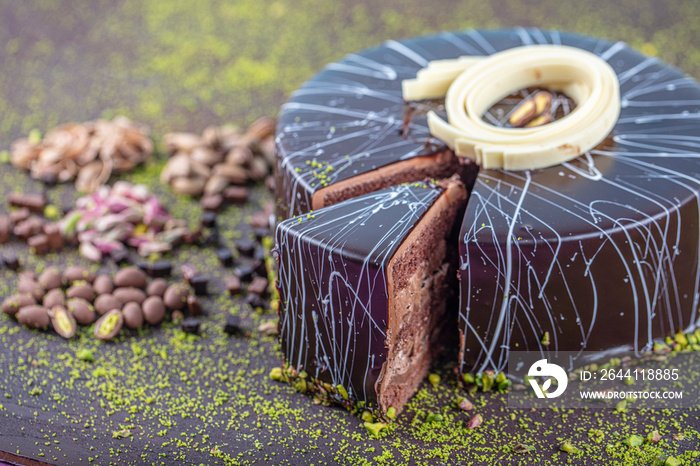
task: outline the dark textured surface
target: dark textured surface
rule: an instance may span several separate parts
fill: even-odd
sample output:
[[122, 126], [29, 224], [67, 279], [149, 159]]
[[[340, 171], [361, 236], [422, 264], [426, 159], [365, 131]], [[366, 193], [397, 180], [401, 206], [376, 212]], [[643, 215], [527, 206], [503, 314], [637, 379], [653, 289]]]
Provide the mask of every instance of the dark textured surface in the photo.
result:
[[[147, 331], [141, 338], [129, 333], [113, 344], [96, 345], [91, 338], [70, 342], [23, 329], [3, 315], [0, 321], [0, 449], [59, 464], [144, 463], [364, 464], [369, 463], [449, 464], [472, 461], [478, 464], [565, 464], [570, 456], [557, 450], [562, 437], [587, 451], [578, 464], [622, 464], [629, 449], [621, 443], [627, 435], [659, 429], [663, 436], [659, 450], [667, 454], [698, 447], [698, 411], [563, 412], [506, 410], [503, 395], [476, 396], [476, 411], [484, 416], [484, 425], [474, 432], [464, 428], [468, 415], [451, 407], [453, 399], [466, 392], [456, 386], [451, 355], [434, 368], [443, 378], [437, 389], [425, 383], [390, 433], [378, 441], [369, 439], [361, 421], [338, 409], [316, 406], [287, 386], [269, 380], [267, 372], [281, 361], [273, 338], [222, 337], [221, 329], [228, 309], [242, 316], [242, 324], [250, 329], [275, 316], [270, 312], [259, 314], [219, 296], [204, 302], [210, 314], [203, 320], [202, 337], [187, 337], [170, 325]], [[620, 40], [700, 78], [700, 4], [691, 1], [535, 2], [470, 0], [435, 3], [399, 0], [383, 2], [275, 1], [100, 1], [90, 2], [41, 0], [24, 2], [0, 0], [0, 147], [7, 149], [11, 141], [36, 127], [43, 131], [58, 123], [120, 113], [151, 125], [158, 140], [167, 130], [201, 130], [210, 123], [248, 123], [261, 115], [274, 114], [289, 94], [328, 62], [385, 40], [466, 27], [534, 26], [566, 30]], [[164, 195], [173, 214], [198, 222], [198, 203], [172, 196], [157, 180], [157, 166], [137, 175]], [[258, 207], [227, 209], [222, 230], [229, 247], [246, 232], [244, 219]], [[2, 194], [18, 187], [36, 191], [41, 187], [7, 164], [0, 167]], [[203, 252], [185, 251], [182, 259], [195, 260], [212, 275], [223, 275], [212, 249]], [[536, 447], [535, 453], [520, 456], [508, 450], [517, 441]], [[75, 197], [65, 185], [49, 195], [55, 203]], [[14, 274], [2, 271], [2, 297], [14, 288]], [[652, 464], [653, 452], [643, 458], [633, 452], [628, 464]], [[75, 254], [46, 258], [53, 263], [79, 262]], [[77, 358], [79, 351], [94, 349], [94, 363]], [[442, 413], [445, 421], [423, 422], [428, 413]], [[224, 287], [216, 276], [210, 288], [218, 294]], [[119, 440], [120, 431], [133, 425], [131, 436]], [[604, 432], [603, 442], [594, 442], [593, 430]], [[270, 196], [259, 187], [255, 200]], [[45, 261], [29, 257], [32, 268]], [[671, 436], [683, 432], [683, 441]]]

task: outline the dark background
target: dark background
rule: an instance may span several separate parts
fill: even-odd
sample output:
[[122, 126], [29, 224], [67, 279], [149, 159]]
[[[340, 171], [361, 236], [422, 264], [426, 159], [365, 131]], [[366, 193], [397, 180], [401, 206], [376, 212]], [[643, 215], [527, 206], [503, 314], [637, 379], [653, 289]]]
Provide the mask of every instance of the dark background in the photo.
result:
[[[274, 338], [253, 333], [250, 338], [226, 337], [220, 330], [226, 311], [238, 314], [249, 329], [275, 317], [274, 312], [248, 311], [222, 293], [221, 278], [228, 272], [218, 266], [212, 250], [185, 249], [172, 258], [198, 264], [213, 278], [214, 297], [204, 301], [208, 312], [201, 337], [186, 336], [173, 325], [123, 335], [114, 343], [99, 344], [83, 330], [81, 338], [68, 343], [51, 334], [26, 330], [0, 314], [0, 450], [58, 464], [160, 463], [213, 464], [468, 464], [567, 464], [651, 464], [668, 454], [682, 456], [686, 464], [697, 464], [700, 410], [674, 411], [614, 410], [529, 411], [507, 410], [504, 395], [475, 396], [475, 410], [467, 414], [454, 409], [452, 402], [467, 392], [457, 386], [450, 357], [433, 367], [442, 380], [437, 388], [425, 383], [395, 425], [378, 441], [369, 438], [361, 420], [339, 409], [312, 405], [311, 399], [269, 379], [269, 370], [281, 362]], [[444, 30], [521, 26], [559, 29], [624, 41], [700, 78], [700, 1], [541, 1], [475, 0], [431, 2], [412, 0], [367, 1], [309, 0], [241, 0], [233, 2], [201, 0], [130, 1], [0, 0], [0, 151], [35, 127], [43, 132], [58, 124], [121, 114], [149, 125], [157, 143], [166, 131], [199, 131], [211, 124], [247, 124], [264, 115], [274, 115], [286, 96], [326, 63], [382, 41]], [[195, 201], [175, 196], [157, 180], [161, 159], [124, 178], [147, 183], [162, 195], [173, 214], [196, 224], [201, 211]], [[222, 217], [224, 236], [230, 244], [249, 233], [246, 220], [269, 195], [263, 187], [256, 187], [251, 205], [229, 208]], [[40, 190], [41, 186], [7, 163], [0, 166], [0, 192]], [[85, 263], [74, 253], [38, 259], [13, 242], [31, 270], [49, 264]], [[660, 443], [632, 449], [623, 443], [632, 434], [645, 435], [656, 429], [663, 435]], [[72, 187], [65, 184], [49, 193], [53, 204], [68, 205], [76, 197]], [[0, 297], [8, 296], [15, 288], [15, 274], [1, 271]], [[466, 429], [466, 420], [477, 411], [485, 420], [477, 430]], [[561, 441], [569, 441], [582, 451], [577, 456], [559, 452]], [[93, 349], [94, 362], [85, 362], [76, 356], [84, 349]], [[517, 454], [511, 450], [519, 443], [534, 447], [530, 454]], [[429, 413], [443, 415], [443, 421], [423, 422]]]

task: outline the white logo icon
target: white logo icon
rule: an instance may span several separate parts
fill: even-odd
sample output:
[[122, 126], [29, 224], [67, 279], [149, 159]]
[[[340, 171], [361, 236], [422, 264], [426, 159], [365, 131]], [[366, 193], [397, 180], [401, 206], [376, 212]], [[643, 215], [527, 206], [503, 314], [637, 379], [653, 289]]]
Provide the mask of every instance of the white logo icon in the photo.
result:
[[[566, 389], [568, 382], [568, 378], [565, 370], [561, 367], [555, 364], [548, 363], [546, 359], [541, 359], [532, 364], [528, 372], [529, 382], [536, 394], [538, 398], [555, 398], [561, 395]], [[550, 394], [547, 390], [551, 387], [551, 379], [549, 378], [540, 386], [536, 380], [531, 377], [551, 377], [557, 380], [558, 388]]]

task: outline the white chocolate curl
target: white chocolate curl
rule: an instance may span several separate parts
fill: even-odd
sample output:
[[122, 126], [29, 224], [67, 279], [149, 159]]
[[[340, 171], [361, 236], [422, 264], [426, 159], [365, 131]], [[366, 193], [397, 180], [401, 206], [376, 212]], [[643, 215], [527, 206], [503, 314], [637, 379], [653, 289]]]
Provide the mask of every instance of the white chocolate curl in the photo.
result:
[[[403, 95], [406, 101], [444, 97], [449, 124], [433, 112], [428, 112], [428, 124], [432, 134], [446, 143], [459, 156], [471, 159], [484, 168], [502, 168], [512, 170], [523, 170], [547, 167], [571, 160], [591, 149], [604, 140], [614, 127], [620, 112], [619, 85], [615, 71], [604, 60], [589, 52], [573, 47], [550, 45], [517, 47], [485, 57], [463, 57], [453, 60], [432, 61], [428, 67], [418, 72], [416, 79], [403, 81]], [[578, 104], [568, 116], [539, 127], [515, 128], [496, 127], [482, 120], [482, 115], [503, 98], [526, 87], [543, 87], [564, 92]]]

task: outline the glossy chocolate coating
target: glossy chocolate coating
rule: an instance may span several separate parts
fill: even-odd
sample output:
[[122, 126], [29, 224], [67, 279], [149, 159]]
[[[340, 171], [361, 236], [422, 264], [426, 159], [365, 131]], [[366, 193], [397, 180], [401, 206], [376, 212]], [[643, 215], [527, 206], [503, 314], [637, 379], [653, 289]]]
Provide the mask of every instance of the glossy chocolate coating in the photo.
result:
[[280, 334], [282, 351], [290, 365], [298, 370], [303, 369], [311, 376], [336, 386], [342, 384], [352, 399], [376, 405], [377, 399], [375, 384], [387, 356], [385, 345], [388, 320], [387, 265], [399, 246], [442, 192], [442, 188], [416, 184], [402, 185], [351, 199], [315, 212], [286, 220], [278, 226], [276, 236], [279, 269], [277, 285], [280, 293]]
[[[505, 369], [509, 350], [593, 350], [642, 350], [651, 346], [653, 340], [697, 325], [700, 252], [700, 86], [690, 77], [653, 57], [645, 57], [622, 43], [535, 28], [449, 33], [391, 42], [351, 55], [327, 67], [298, 90], [282, 110], [278, 127], [278, 193], [283, 213], [307, 213], [313, 193], [324, 183], [332, 183], [432, 151], [424, 118], [412, 118], [407, 135], [401, 136], [405, 107], [401, 95], [401, 80], [412, 77], [431, 60], [490, 54], [521, 45], [560, 44], [586, 49], [606, 60], [618, 74], [622, 109], [611, 138], [596, 148], [569, 163], [531, 171], [482, 170], [476, 178], [462, 226], [460, 244], [460, 329], [463, 335], [462, 372]], [[550, 345], [539, 343], [545, 331], [550, 333]], [[332, 236], [318, 236], [316, 241], [326, 245]]]

